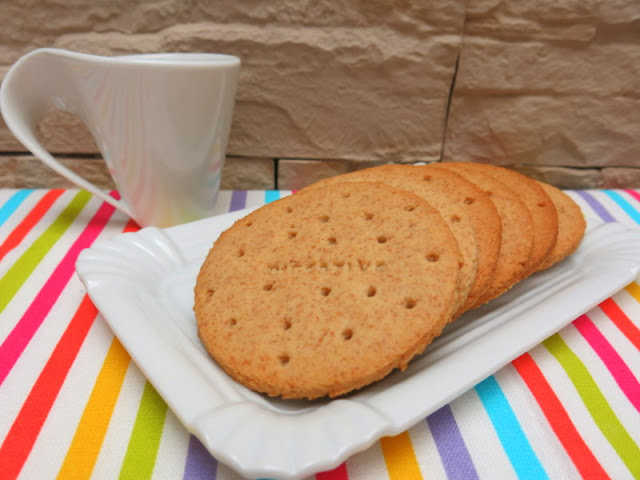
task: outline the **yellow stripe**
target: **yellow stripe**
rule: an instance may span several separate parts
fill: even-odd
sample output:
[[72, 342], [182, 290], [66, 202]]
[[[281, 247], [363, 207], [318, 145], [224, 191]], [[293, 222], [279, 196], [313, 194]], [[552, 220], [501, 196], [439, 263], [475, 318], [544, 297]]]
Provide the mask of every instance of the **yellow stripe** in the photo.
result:
[[106, 356], [104, 362], [82, 416], [71, 444], [58, 475], [58, 479], [75, 478], [89, 478], [92, 472], [96, 462], [131, 359], [118, 340], [114, 338]]
[[421, 480], [423, 479], [408, 432], [404, 432], [396, 436], [381, 438], [380, 443], [387, 468], [390, 480]]
[[631, 295], [640, 303], [640, 286], [637, 282], [633, 282], [631, 283], [625, 287], [625, 290]]

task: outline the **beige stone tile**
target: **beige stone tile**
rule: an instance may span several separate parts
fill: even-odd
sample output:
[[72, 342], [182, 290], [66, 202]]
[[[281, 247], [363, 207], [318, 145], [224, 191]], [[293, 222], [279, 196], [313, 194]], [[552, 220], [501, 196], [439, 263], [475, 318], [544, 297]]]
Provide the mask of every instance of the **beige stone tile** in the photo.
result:
[[[144, 2], [134, 6], [117, 0], [108, 4], [101, 2], [81, 7], [45, 3], [34, 13], [15, 0], [8, 0], [4, 13], [22, 19], [18, 28], [8, 24], [3, 35], [14, 43], [0, 52], [0, 63], [13, 61], [35, 45], [45, 45], [104, 55], [159, 51], [205, 51], [231, 53], [241, 57], [242, 63], [228, 153], [232, 156], [284, 158], [330, 158], [387, 161], [402, 161], [407, 155], [428, 161], [437, 160], [441, 151], [447, 100], [461, 40], [466, 0], [436, 0], [425, 5], [397, 0], [362, 7], [362, 0], [328, 1], [309, 6], [289, 1], [254, 6], [248, 9], [230, 2], [212, 7], [203, 2], [188, 5], [175, 0], [160, 3]], [[77, 122], [63, 121], [53, 117], [42, 125], [43, 138], [55, 151], [77, 153], [95, 151], [92, 142]], [[10, 138], [0, 131], [0, 144], [15, 150]]]
[[228, 190], [266, 190], [275, 188], [275, 160], [270, 158], [255, 158], [233, 157], [227, 157], [222, 174], [221, 185], [221, 189]]
[[616, 42], [598, 43], [571, 47], [553, 42], [531, 42], [525, 43], [499, 40], [489, 37], [466, 36], [463, 45], [456, 80], [456, 94], [513, 95], [523, 96], [535, 94], [547, 96], [558, 95], [586, 96], [595, 97], [636, 96], [640, 91], [638, 79], [640, 59], [640, 49], [636, 43]]
[[583, 189], [598, 188], [602, 182], [602, 173], [600, 169], [591, 169], [571, 168], [551, 166], [515, 166], [513, 169], [530, 177], [553, 185], [559, 188], [566, 189]]
[[351, 162], [335, 160], [306, 160], [280, 159], [278, 162], [278, 188], [286, 190], [297, 190], [317, 181], [333, 176], [349, 172], [354, 168]]
[[[32, 156], [0, 156], [0, 188], [75, 188], [75, 185], [48, 167], [36, 158]], [[66, 158], [62, 157], [57, 159], [65, 166], [102, 189], [113, 189], [115, 186], [101, 158]]]
[[18, 159], [12, 156], [0, 156], [0, 188], [17, 188], [17, 175]]
[[469, 0], [465, 26], [465, 33], [469, 35], [485, 35], [512, 41], [551, 41], [571, 46], [591, 43], [599, 36], [615, 33], [617, 38], [629, 38], [638, 33], [636, 22], [640, 13], [640, 4], [623, 0], [612, 0], [604, 2], [587, 2], [572, 0], [559, 0], [549, 4], [538, 1], [516, 1], [508, 2], [492, 0]]
[[278, 162], [278, 187], [281, 189], [290, 189], [295, 190], [303, 188], [308, 185], [326, 178], [359, 170], [391, 163], [401, 163], [410, 164], [414, 163], [423, 164], [426, 162], [416, 162], [411, 159], [404, 162], [359, 161], [347, 160], [318, 160], [296, 159], [280, 159]]
[[305, 187], [310, 184], [326, 178], [351, 171], [351, 163], [337, 160], [290, 160], [280, 159], [278, 162], [278, 188], [282, 190], [298, 190]]
[[507, 165], [549, 165], [579, 167], [640, 166], [640, 98], [605, 96], [556, 96], [536, 95], [478, 96], [454, 95], [451, 104], [443, 157], [444, 161], [468, 160]]
[[[0, 156], [0, 188], [73, 188], [73, 184], [31, 155], [18, 156]], [[222, 175], [221, 189], [237, 189], [241, 190], [250, 189], [271, 189], [275, 188], [274, 165], [274, 159], [238, 158], [231, 157], [226, 160]], [[102, 159], [93, 157], [79, 158], [58, 157], [59, 161], [65, 166], [102, 189], [114, 189], [115, 185]]]
[[609, 189], [623, 188], [640, 189], [640, 168], [611, 167], [602, 169], [602, 173], [601, 188], [611, 188]]

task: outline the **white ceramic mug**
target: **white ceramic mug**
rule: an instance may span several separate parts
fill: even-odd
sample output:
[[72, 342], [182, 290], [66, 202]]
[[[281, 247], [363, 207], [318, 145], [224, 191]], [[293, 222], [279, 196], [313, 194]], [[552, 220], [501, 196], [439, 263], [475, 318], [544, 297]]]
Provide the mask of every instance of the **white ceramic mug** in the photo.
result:
[[[91, 192], [132, 217], [142, 226], [165, 227], [212, 216], [217, 197], [233, 112], [240, 61], [236, 56], [201, 53], [166, 53], [103, 57], [56, 49], [46, 48], [36, 50], [20, 58], [7, 72], [0, 89], [0, 108], [7, 125], [19, 141], [39, 159], [78, 186]], [[77, 115], [86, 125], [94, 137], [121, 196], [121, 200], [117, 200], [62, 165], [36, 139], [36, 127], [43, 115], [53, 108], [67, 110]]]

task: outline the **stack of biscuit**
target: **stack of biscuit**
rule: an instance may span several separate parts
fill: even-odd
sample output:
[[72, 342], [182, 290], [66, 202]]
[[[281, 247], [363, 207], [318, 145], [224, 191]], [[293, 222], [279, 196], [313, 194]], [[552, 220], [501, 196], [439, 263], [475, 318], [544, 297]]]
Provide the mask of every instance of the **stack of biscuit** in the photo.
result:
[[581, 210], [570, 197], [556, 188], [502, 167], [466, 162], [453, 162], [418, 166], [385, 165], [333, 177], [311, 185], [293, 195], [265, 205], [235, 223], [217, 239], [200, 269], [195, 288], [195, 312], [200, 339], [211, 356], [231, 377], [255, 391], [285, 398], [335, 397], [369, 385], [397, 368], [403, 369], [452, 321], [467, 311], [487, 303], [533, 273], [558, 263], [576, 250], [586, 230]]

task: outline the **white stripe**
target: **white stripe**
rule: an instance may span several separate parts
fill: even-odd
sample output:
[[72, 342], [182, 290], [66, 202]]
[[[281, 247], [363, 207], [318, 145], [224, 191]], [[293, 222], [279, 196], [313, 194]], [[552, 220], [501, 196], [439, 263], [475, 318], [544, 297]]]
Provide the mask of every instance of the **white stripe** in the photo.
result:
[[0, 189], [0, 206], [2, 205], [10, 198], [16, 193], [22, 189], [7, 188], [5, 189]]
[[223, 214], [229, 212], [232, 196], [232, 191], [228, 190], [221, 190], [218, 195], [214, 210], [214, 215], [218, 215]]
[[[40, 373], [52, 353], [78, 307], [84, 294], [84, 290], [76, 276], [72, 275], [68, 283], [62, 291], [46, 317], [28, 344], [7, 376], [0, 390], [8, 400], [3, 402], [0, 418], [0, 439], [5, 437]], [[64, 256], [84, 228], [75, 222], [28, 278], [12, 300], [2, 313], [2, 321], [0, 325], [0, 338], [3, 342], [22, 317], [59, 263], [60, 258]], [[102, 201], [96, 201], [87, 206], [85, 212], [79, 216], [92, 215]], [[50, 222], [44, 222], [45, 228], [49, 226]], [[55, 219], [59, 212], [51, 216]], [[36, 237], [42, 232], [35, 232]], [[109, 232], [101, 232], [103, 236]], [[4, 392], [12, 392], [6, 396]]]
[[[589, 191], [590, 194], [615, 218], [617, 222], [635, 229], [638, 225], [616, 202], [603, 192], [595, 191]], [[620, 196], [625, 197], [623, 193]]]
[[[45, 471], [50, 476], [58, 472], [61, 467], [86, 405], [110, 345], [110, 333], [104, 322], [94, 322], [72, 366], [52, 407], [29, 457], [21, 473], [26, 478], [44, 478], [36, 473]], [[65, 318], [62, 313], [58, 318]], [[70, 311], [65, 306], [65, 311]]]
[[[3, 276], [34, 242], [59, 216], [62, 211], [72, 200], [75, 194], [69, 193], [65, 193], [60, 196], [31, 229], [23, 240], [4, 257], [0, 263], [0, 277]], [[23, 211], [24, 215], [12, 215], [1, 228], [0, 232], [5, 232], [7, 237], [27, 215], [40, 198], [34, 198], [35, 202], [30, 201], [28, 197], [25, 202], [29, 203], [28, 211]], [[7, 225], [11, 219], [10, 231]], [[85, 208], [89, 208], [88, 204]], [[68, 229], [64, 236], [68, 233]]]
[[594, 308], [588, 315], [601, 333], [624, 362], [634, 375], [636, 379], [640, 379], [640, 352], [600, 308]]
[[246, 208], [257, 206], [261, 206], [265, 204], [265, 191], [257, 190], [248, 190], [246, 200]]
[[408, 430], [416, 457], [422, 474], [425, 479], [446, 479], [448, 478], [437, 447], [435, 440], [425, 419]]
[[188, 450], [189, 438], [189, 434], [182, 424], [172, 411], [168, 409], [156, 459], [153, 470], [152, 478], [163, 479], [181, 479], [183, 475]]
[[0, 391], [5, 399], [2, 403], [2, 415], [0, 415], [0, 438], [4, 438], [8, 432], [15, 418], [51, 355], [70, 320], [69, 312], [75, 312], [82, 298], [74, 294], [78, 289], [78, 285], [71, 282], [63, 291], [42, 324], [26, 347], [5, 379]]
[[108, 478], [118, 478], [124, 459], [141, 401], [146, 382], [145, 378], [133, 362], [129, 366], [104, 439], [92, 476], [96, 480]]
[[640, 425], [640, 414], [633, 406], [622, 391], [609, 371], [596, 352], [594, 351], [586, 340], [572, 324], [561, 331], [563, 338], [569, 347], [582, 361], [618, 419], [632, 437], [636, 443], [640, 443], [640, 428], [631, 428], [635, 425]]
[[578, 471], [551, 427], [534, 397], [514, 367], [510, 365], [504, 368], [495, 376], [503, 391], [528, 441], [549, 478], [576, 479], [581, 478]]
[[[607, 209], [609, 204], [613, 210], [615, 207], [615, 212], [611, 211], [612, 215], [621, 223], [637, 230], [640, 227], [634, 218], [621, 206], [617, 202], [604, 192], [595, 192], [598, 198], [602, 197], [602, 202], [607, 204]], [[634, 205], [638, 202], [627, 193], [622, 190], [611, 190], [616, 193], [625, 201], [630, 204], [631, 208], [638, 208]]]
[[502, 480], [517, 479], [517, 476], [504, 450], [492, 424], [475, 390], [471, 390], [454, 400], [450, 405], [461, 434], [480, 479], [491, 478], [498, 478]]
[[[47, 192], [46, 190], [37, 190], [30, 193], [11, 214], [0, 227], [0, 244], [30, 212]], [[5, 190], [0, 190], [2, 192], [2, 196], [0, 199], [0, 208], [19, 190], [13, 190], [9, 191]]]
[[562, 367], [548, 350], [540, 344], [529, 352], [535, 362], [543, 373], [547, 381], [561, 403], [566, 408], [566, 412], [579, 434], [602, 466], [608, 473], [628, 471], [616, 452], [599, 429], [567, 375]]
[[566, 194], [571, 197], [574, 201], [580, 208], [585, 216], [587, 217], [589, 226], [593, 226], [602, 224], [606, 223], [604, 221], [592, 208], [578, 193], [570, 191], [565, 191]]
[[388, 472], [380, 444], [380, 442], [375, 442], [371, 447], [364, 451], [358, 453], [354, 455], [347, 460], [347, 469], [349, 480], [368, 480], [372, 479], [379, 480], [389, 479]]
[[[14, 296], [2, 313], [2, 322], [0, 322], [0, 342], [4, 340], [19, 321], [60, 263], [86, 226], [87, 218], [91, 218], [102, 203], [98, 200], [89, 202], [78, 216], [42, 259]], [[0, 276], [4, 276], [14, 263], [51, 224], [55, 222], [61, 211], [59, 208], [51, 208], [22, 244], [0, 262]], [[63, 195], [66, 206], [72, 199]]]
[[[613, 298], [618, 305], [623, 311], [630, 319], [640, 319], [640, 303], [630, 293], [623, 289], [615, 294]], [[637, 320], [634, 323], [635, 326], [640, 329], [640, 325], [638, 325]]]

